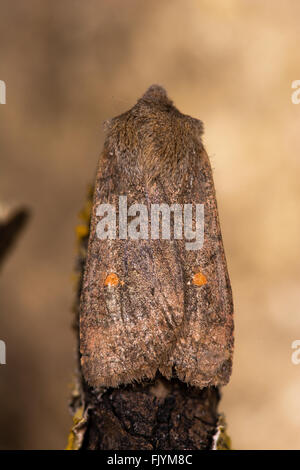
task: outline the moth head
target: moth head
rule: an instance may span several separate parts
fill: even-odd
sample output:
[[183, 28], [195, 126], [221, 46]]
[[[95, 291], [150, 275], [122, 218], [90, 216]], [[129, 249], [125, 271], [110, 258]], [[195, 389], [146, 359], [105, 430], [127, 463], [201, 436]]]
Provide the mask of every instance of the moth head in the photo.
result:
[[195, 161], [200, 158], [202, 147], [201, 137], [203, 133], [203, 126], [202, 121], [183, 114], [176, 108], [168, 97], [164, 88], [158, 85], [151, 85], [132, 109], [106, 122], [105, 126], [107, 133], [106, 141], [107, 155], [116, 156], [121, 175], [131, 174], [138, 174], [150, 184], [156, 180], [168, 181], [175, 187], [180, 187], [188, 176], [190, 169], [194, 167]]
[[139, 101], [137, 102], [140, 103], [147, 103], [151, 105], [163, 105], [171, 107], [173, 105], [172, 101], [168, 98], [166, 90], [161, 86], [159, 85], [153, 84], [155, 85], [150, 86]]

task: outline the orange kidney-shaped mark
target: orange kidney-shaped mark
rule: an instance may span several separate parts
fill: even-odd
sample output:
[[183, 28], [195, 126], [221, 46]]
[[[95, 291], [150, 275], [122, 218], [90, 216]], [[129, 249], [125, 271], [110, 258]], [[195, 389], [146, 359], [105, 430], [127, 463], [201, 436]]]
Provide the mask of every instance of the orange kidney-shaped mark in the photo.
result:
[[110, 273], [106, 278], [103, 285], [111, 287], [116, 287], [120, 282], [119, 277], [114, 273]]
[[197, 286], [201, 286], [207, 283], [207, 279], [205, 275], [200, 272], [197, 272], [193, 277], [193, 281], [192, 279], [193, 284]]

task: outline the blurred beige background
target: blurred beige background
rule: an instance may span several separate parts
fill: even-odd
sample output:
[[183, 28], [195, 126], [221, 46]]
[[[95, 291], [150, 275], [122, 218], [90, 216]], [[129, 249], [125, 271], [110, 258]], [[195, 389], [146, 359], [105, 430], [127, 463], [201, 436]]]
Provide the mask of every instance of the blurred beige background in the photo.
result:
[[67, 406], [75, 365], [75, 340], [71, 327], [74, 292], [71, 278], [76, 250], [74, 230], [78, 212], [83, 203], [88, 183], [93, 179], [99, 153], [103, 143], [102, 121], [129, 109], [152, 82], [164, 85], [180, 111], [205, 121], [204, 141], [212, 161], [224, 239], [235, 302], [236, 346], [232, 380], [224, 390], [221, 408], [226, 414], [234, 449], [300, 449], [300, 367], [291, 363], [291, 341], [300, 338], [300, 265], [300, 190], [299, 181], [300, 159], [300, 106], [291, 103], [291, 82], [300, 78], [299, 27], [300, 3], [296, 0], [188, 0], [126, 0], [4, 1], [0, 0], [0, 78], [7, 84], [7, 105], [0, 105], [0, 200], [16, 205], [25, 203], [32, 211], [31, 221], [0, 273], [0, 338], [7, 343], [7, 365], [0, 367], [0, 449], [64, 448], [71, 421]]

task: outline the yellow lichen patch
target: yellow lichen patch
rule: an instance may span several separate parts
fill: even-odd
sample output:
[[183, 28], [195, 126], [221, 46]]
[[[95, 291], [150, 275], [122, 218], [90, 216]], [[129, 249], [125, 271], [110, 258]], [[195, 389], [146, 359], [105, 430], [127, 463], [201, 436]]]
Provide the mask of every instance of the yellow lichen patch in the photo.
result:
[[81, 225], [77, 225], [75, 231], [76, 229], [76, 236], [78, 241], [79, 241], [83, 238], [87, 236], [89, 232], [89, 227], [87, 225], [83, 225], [79, 224]]
[[232, 448], [231, 439], [227, 433], [224, 429], [221, 429], [220, 436], [218, 440], [217, 446], [217, 450], [232, 450]]
[[78, 429], [77, 429], [80, 425], [85, 423], [85, 420], [83, 412], [84, 410], [82, 405], [80, 408], [78, 408], [74, 416], [73, 417], [73, 426], [69, 433], [67, 446], [66, 446], [65, 450], [77, 450], [79, 449], [81, 444], [79, 436]]
[[104, 285], [110, 287], [116, 287], [119, 283], [123, 284], [123, 282], [121, 282], [118, 276], [114, 273], [110, 273], [106, 278], [104, 282]]
[[79, 213], [78, 216], [81, 221], [81, 222], [76, 228], [76, 233], [77, 241], [80, 243], [83, 239], [89, 235], [89, 229], [92, 210], [93, 198], [93, 188], [91, 185], [88, 189], [88, 192], [87, 199], [83, 207]]
[[65, 449], [66, 450], [77, 450], [75, 443], [75, 435], [73, 431], [71, 430], [69, 434], [68, 439], [67, 445]]
[[195, 274], [194, 273], [193, 279], [192, 281], [194, 285], [199, 286], [201, 286], [207, 283], [207, 279], [205, 275], [200, 272], [199, 272]]
[[213, 445], [212, 450], [232, 450], [232, 447], [231, 440], [226, 430], [227, 427], [225, 417], [223, 413], [221, 413], [218, 421], [216, 433], [213, 438]]

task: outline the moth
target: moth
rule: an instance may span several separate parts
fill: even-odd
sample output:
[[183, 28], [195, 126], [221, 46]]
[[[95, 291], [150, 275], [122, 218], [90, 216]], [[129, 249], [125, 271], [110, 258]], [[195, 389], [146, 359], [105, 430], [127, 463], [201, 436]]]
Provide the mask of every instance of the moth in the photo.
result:
[[[93, 387], [113, 387], [154, 378], [158, 371], [168, 379], [175, 377], [189, 384], [200, 388], [227, 384], [231, 373], [233, 348], [233, 301], [221, 234], [211, 166], [202, 142], [203, 127], [202, 122], [180, 112], [173, 104], [162, 87], [153, 84], [137, 102], [133, 108], [108, 122], [106, 128], [106, 137], [96, 177], [88, 247], [80, 303], [80, 340], [81, 366], [86, 381]], [[189, 212], [192, 222], [189, 233], [196, 233], [196, 208], [202, 207], [203, 244], [187, 250], [187, 239], [184, 235], [184, 209], [191, 206], [194, 211]], [[151, 216], [145, 221], [145, 213], [151, 214], [152, 207], [170, 208], [170, 237], [164, 235], [161, 216], [159, 231], [151, 229]], [[177, 224], [181, 217], [183, 226]]]

